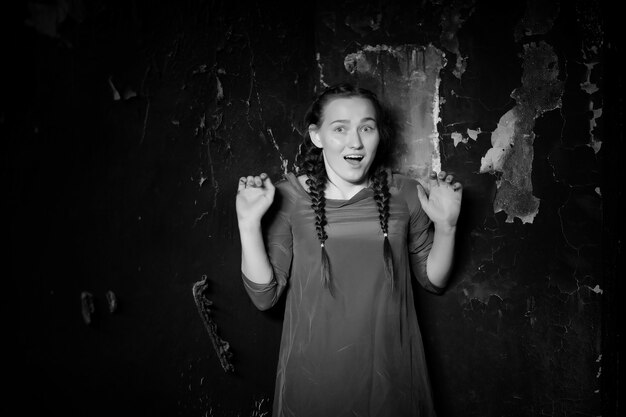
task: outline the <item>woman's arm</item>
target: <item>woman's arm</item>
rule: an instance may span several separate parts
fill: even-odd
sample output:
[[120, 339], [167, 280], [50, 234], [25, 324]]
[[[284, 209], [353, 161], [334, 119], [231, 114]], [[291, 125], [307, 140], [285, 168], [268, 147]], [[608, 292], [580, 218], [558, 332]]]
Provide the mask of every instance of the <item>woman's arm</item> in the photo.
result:
[[432, 172], [427, 182], [418, 184], [418, 197], [423, 209], [434, 224], [435, 229], [432, 247], [428, 256], [426, 269], [428, 278], [432, 284], [442, 289], [447, 283], [452, 266], [455, 241], [456, 225], [460, 211], [462, 192], [462, 185], [458, 182], [454, 182], [453, 175], [447, 175], [445, 171], [441, 171], [438, 175]]
[[267, 284], [271, 281], [272, 275], [272, 269], [268, 258], [263, 239], [260, 222], [256, 224], [243, 224], [239, 221], [239, 228], [242, 252], [241, 261], [241, 271], [248, 279], [258, 284]]
[[241, 269], [243, 274], [252, 281], [259, 284], [268, 284], [272, 277], [272, 269], [266, 251], [261, 228], [261, 219], [273, 203], [275, 192], [275, 188], [268, 176], [264, 173], [259, 176], [242, 177], [239, 181], [236, 202], [236, 209], [242, 249]]
[[453, 256], [455, 240], [455, 235], [456, 227], [450, 228], [438, 227], [435, 223], [435, 229], [432, 247], [427, 260], [427, 275], [432, 284], [437, 287], [442, 288], [446, 286], [451, 268], [453, 263]]
[[236, 203], [238, 223], [242, 248], [241, 267], [244, 286], [251, 299], [258, 309], [265, 310], [273, 306], [278, 300], [285, 289], [290, 271], [292, 255], [292, 238], [290, 220], [290, 213], [294, 200], [287, 187], [281, 187], [279, 193], [265, 173], [260, 176], [241, 178], [239, 184]]

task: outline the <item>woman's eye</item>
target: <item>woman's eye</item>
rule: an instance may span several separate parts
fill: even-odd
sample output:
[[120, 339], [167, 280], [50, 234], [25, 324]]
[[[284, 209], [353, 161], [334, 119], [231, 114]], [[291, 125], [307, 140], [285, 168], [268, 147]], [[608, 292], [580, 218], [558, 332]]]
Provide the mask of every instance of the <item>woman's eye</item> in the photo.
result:
[[340, 133], [344, 132], [345, 129], [342, 127], [337, 127], [333, 130], [336, 132]]
[[363, 126], [362, 129], [363, 132], [371, 132], [375, 130], [375, 127], [371, 126]]

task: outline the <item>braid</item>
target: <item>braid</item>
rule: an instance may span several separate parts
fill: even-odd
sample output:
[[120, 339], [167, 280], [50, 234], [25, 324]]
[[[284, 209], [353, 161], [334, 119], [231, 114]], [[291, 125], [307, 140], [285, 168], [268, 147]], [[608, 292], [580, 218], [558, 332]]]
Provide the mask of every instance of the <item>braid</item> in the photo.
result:
[[389, 202], [390, 196], [387, 178], [387, 170], [379, 168], [372, 177], [372, 183], [375, 194], [374, 197], [378, 209], [380, 226], [384, 236], [383, 252], [385, 272], [387, 278], [391, 284], [392, 292], [395, 288], [395, 282], [392, 252], [388, 237]]
[[387, 180], [387, 171], [383, 168], [391, 148], [391, 142], [395, 134], [394, 123], [387, 111], [382, 107], [375, 94], [368, 90], [354, 87], [348, 84], [339, 84], [328, 88], [314, 100], [305, 117], [305, 134], [294, 163], [297, 174], [307, 176], [306, 182], [311, 200], [311, 206], [315, 215], [315, 231], [321, 247], [321, 280], [323, 285], [333, 296], [333, 286], [331, 281], [329, 261], [325, 247], [325, 243], [328, 238], [325, 228], [327, 222], [325, 210], [326, 206], [325, 190], [328, 179], [323, 158], [322, 149], [316, 147], [311, 140], [308, 130], [311, 126], [320, 126], [322, 122], [324, 109], [331, 99], [341, 97], [359, 97], [368, 99], [375, 108], [380, 139], [371, 173], [372, 186], [375, 192], [374, 198], [378, 209], [380, 226], [384, 236], [383, 254], [385, 274], [391, 284], [392, 292], [395, 287], [392, 252], [388, 237], [389, 203], [390, 195]]
[[301, 144], [296, 160], [296, 166], [298, 169], [298, 173], [304, 173], [307, 177], [306, 182], [312, 202], [311, 207], [315, 214], [315, 227], [317, 235], [321, 248], [321, 280], [324, 287], [333, 295], [333, 287], [330, 278], [330, 265], [325, 245], [328, 236], [324, 228], [327, 223], [325, 209], [326, 203], [325, 192], [327, 177], [322, 154], [322, 150], [316, 147], [309, 141]]
[[324, 176], [318, 176], [320, 177], [313, 178], [309, 177], [306, 182], [309, 188], [312, 201], [311, 207], [314, 211], [316, 216], [315, 225], [318, 239], [322, 245], [324, 244], [328, 237], [324, 227], [327, 223], [325, 213], [325, 207], [326, 201], [325, 194], [326, 182]]

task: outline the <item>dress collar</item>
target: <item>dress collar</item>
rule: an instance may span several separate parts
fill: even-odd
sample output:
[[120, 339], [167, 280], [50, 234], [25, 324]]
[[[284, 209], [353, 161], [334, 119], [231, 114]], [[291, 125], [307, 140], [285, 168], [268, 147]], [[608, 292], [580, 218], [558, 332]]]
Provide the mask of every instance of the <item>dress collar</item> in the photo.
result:
[[[338, 208], [360, 201], [373, 195], [373, 190], [371, 187], [367, 187], [360, 190], [353, 196], [349, 199], [326, 199], [326, 203], [327, 207], [334, 207]], [[310, 196], [293, 172], [288, 172], [285, 177], [298, 191], [302, 195], [310, 200]]]

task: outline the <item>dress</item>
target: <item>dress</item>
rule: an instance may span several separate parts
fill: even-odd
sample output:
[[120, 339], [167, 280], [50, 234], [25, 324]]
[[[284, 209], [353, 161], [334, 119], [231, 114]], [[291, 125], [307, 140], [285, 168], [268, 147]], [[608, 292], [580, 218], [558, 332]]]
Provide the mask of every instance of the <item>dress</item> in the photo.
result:
[[395, 174], [390, 177], [390, 205], [389, 234], [397, 286], [394, 294], [384, 272], [383, 257], [383, 239], [372, 188], [365, 188], [348, 200], [327, 199], [326, 208], [328, 239], [325, 244], [330, 262], [330, 273], [334, 288], [334, 297], [322, 285], [320, 275], [320, 245], [316, 235], [310, 197], [292, 172], [277, 184], [274, 205], [264, 217], [266, 246], [274, 275], [270, 284], [256, 284], [243, 275], [244, 285], [254, 304], [261, 310], [271, 307], [286, 289], [286, 305], [277, 373], [272, 417], [328, 417], [351, 416], [372, 417], [435, 416], [421, 336], [416, 316], [411, 285], [411, 269], [422, 287], [437, 294], [441, 289], [432, 285], [426, 276], [426, 260], [432, 244], [431, 222], [419, 204], [415, 180]]

